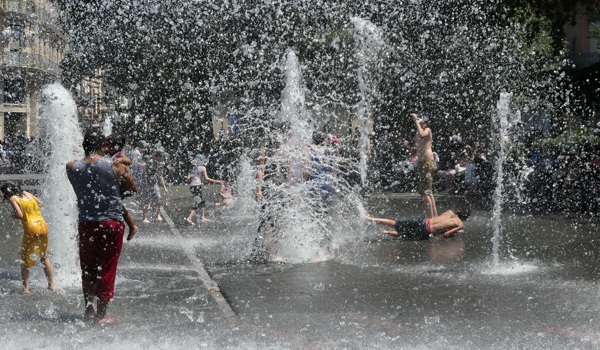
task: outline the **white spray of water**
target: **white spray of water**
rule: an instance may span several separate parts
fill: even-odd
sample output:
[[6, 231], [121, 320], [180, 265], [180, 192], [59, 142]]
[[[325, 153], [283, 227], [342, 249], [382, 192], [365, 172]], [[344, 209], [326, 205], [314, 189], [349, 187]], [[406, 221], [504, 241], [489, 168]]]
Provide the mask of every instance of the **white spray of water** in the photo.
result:
[[103, 125], [103, 135], [106, 136], [111, 135], [113, 126], [111, 118], [108, 118], [108, 117], [104, 120]]
[[[277, 120], [286, 124], [285, 134], [281, 136], [281, 147], [268, 156], [274, 164], [286, 163], [289, 167], [290, 181], [283, 184], [267, 183], [269, 195], [264, 198], [263, 217], [273, 218], [274, 229], [264, 228], [260, 231], [264, 238], [265, 246], [270, 260], [293, 263], [318, 262], [334, 258], [334, 250], [346, 242], [348, 237], [347, 232], [358, 225], [365, 211], [359, 196], [351, 191], [343, 179], [336, 177], [336, 156], [330, 148], [326, 156], [314, 156], [305, 145], [312, 143], [312, 136], [315, 126], [311, 116], [305, 105], [305, 89], [303, 85], [300, 65], [294, 52], [290, 50], [286, 53], [285, 72], [286, 86], [282, 93], [280, 113]], [[256, 183], [244, 180], [248, 188], [255, 188]], [[248, 174], [242, 170], [241, 178], [248, 179]]]
[[251, 215], [256, 212], [255, 190], [257, 186], [256, 181], [256, 175], [253, 169], [251, 161], [247, 154], [243, 154], [240, 158], [239, 165], [239, 173], [236, 179], [236, 183], [234, 191], [234, 195], [236, 199], [235, 204], [237, 216], [244, 217]]
[[355, 39], [357, 43], [357, 50], [356, 54], [359, 64], [357, 71], [357, 77], [361, 99], [357, 107], [357, 116], [358, 128], [361, 134], [360, 141], [360, 157], [359, 168], [362, 186], [366, 186], [367, 166], [368, 155], [367, 153], [368, 123], [371, 117], [369, 108], [371, 104], [370, 99], [374, 92], [375, 87], [371, 86], [368, 71], [369, 67], [377, 58], [385, 46], [381, 30], [371, 22], [358, 17], [352, 17], [351, 20], [355, 28]]
[[279, 120], [288, 124], [290, 132], [287, 140], [283, 140], [290, 146], [296, 147], [308, 143], [311, 137], [313, 130], [309, 122], [309, 115], [306, 109], [304, 85], [302, 77], [300, 64], [294, 51], [290, 49], [286, 54], [284, 69], [286, 84], [282, 92], [281, 105]]
[[510, 107], [512, 97], [512, 93], [502, 93], [497, 104], [497, 120], [499, 128], [499, 149], [496, 161], [496, 186], [494, 194], [494, 204], [492, 222], [493, 227], [492, 250], [492, 263], [494, 267], [499, 266], [499, 249], [502, 238], [502, 230], [501, 223], [504, 189], [504, 165], [510, 140], [508, 135], [510, 123], [509, 122], [509, 116], [511, 112]]
[[310, 194], [312, 184], [303, 181], [303, 175], [305, 171], [305, 150], [304, 145], [310, 143], [314, 129], [310, 122], [310, 117], [305, 105], [305, 90], [302, 79], [301, 68], [296, 55], [292, 50], [287, 50], [284, 70], [286, 85], [282, 93], [282, 99], [279, 120], [286, 123], [289, 127], [287, 135], [283, 135], [281, 147], [289, 159], [291, 183], [284, 188], [278, 189], [282, 194], [279, 200], [283, 203], [271, 203], [279, 210], [269, 214], [277, 217], [277, 223], [276, 232], [272, 241], [267, 243], [272, 249], [271, 259], [288, 262], [310, 262], [326, 260], [331, 258], [325, 237], [327, 233], [322, 215], [316, 212], [317, 205], [315, 196]]
[[49, 228], [50, 239], [53, 253], [52, 258], [58, 283], [62, 286], [78, 286], [80, 282], [80, 272], [76, 262], [78, 256], [76, 243], [77, 229], [77, 215], [76, 198], [65, 172], [65, 166], [68, 161], [82, 157], [81, 145], [82, 141], [82, 134], [78, 123], [76, 105], [69, 92], [59, 84], [55, 83], [48, 86], [43, 90], [43, 100], [38, 129], [41, 137], [46, 138], [49, 145], [49, 154], [45, 156], [48, 179], [44, 187], [43, 196], [45, 204], [44, 215]]
[[299, 183], [303, 181], [304, 164], [303, 160], [304, 156], [304, 145], [310, 142], [314, 128], [311, 126], [309, 113], [306, 108], [305, 95], [305, 90], [302, 77], [300, 64], [294, 51], [290, 49], [286, 54], [284, 70], [286, 84], [282, 93], [279, 120], [290, 126], [288, 134], [283, 137], [282, 144], [289, 156], [291, 165], [290, 176], [292, 183]]

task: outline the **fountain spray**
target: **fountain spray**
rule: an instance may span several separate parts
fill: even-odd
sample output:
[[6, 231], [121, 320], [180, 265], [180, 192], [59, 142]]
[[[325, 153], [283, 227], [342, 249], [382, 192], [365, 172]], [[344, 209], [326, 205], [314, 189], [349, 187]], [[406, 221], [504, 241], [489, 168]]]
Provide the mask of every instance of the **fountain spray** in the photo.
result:
[[38, 137], [47, 138], [49, 153], [42, 158], [46, 160], [45, 168], [48, 175], [47, 181], [43, 188], [43, 196], [45, 204], [44, 214], [49, 228], [54, 267], [57, 279], [62, 286], [79, 286], [80, 274], [77, 264], [77, 215], [76, 198], [65, 172], [65, 166], [68, 161], [82, 157], [81, 143], [82, 139], [82, 134], [78, 124], [76, 104], [68, 91], [61, 84], [56, 83], [46, 86], [43, 92], [43, 101], [39, 120]]

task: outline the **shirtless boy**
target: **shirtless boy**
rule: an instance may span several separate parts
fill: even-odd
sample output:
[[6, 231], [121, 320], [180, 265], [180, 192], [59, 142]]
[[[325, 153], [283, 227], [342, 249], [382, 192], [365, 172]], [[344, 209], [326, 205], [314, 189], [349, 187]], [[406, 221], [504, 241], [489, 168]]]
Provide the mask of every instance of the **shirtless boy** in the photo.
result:
[[418, 191], [427, 207], [428, 212], [430, 219], [438, 215], [435, 201], [432, 190], [433, 188], [433, 178], [437, 171], [437, 167], [432, 150], [432, 132], [430, 128], [430, 120], [426, 117], [420, 117], [414, 113], [410, 114], [417, 128], [415, 139], [415, 146], [418, 159], [418, 163], [417, 167], [419, 176], [419, 182]]
[[393, 228], [392, 230], [382, 232], [388, 235], [400, 237], [406, 240], [426, 240], [435, 235], [441, 235], [446, 238], [451, 237], [456, 233], [464, 230], [464, 225], [463, 221], [467, 219], [469, 215], [469, 211], [455, 211], [449, 210], [438, 216], [433, 218], [420, 218], [400, 220], [396, 220], [380, 218], [374, 218], [369, 216], [365, 216], [365, 220], [385, 226]]

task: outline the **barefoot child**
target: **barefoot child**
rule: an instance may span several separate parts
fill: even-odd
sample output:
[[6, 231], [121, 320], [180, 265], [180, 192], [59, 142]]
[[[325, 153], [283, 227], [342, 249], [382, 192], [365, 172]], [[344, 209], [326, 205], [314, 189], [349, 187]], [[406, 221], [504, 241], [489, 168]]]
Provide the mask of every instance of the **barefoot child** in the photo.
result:
[[221, 186], [219, 194], [221, 199], [220, 202], [215, 203], [216, 206], [223, 206], [232, 203], [234, 199], [232, 189], [230, 185], [227, 181], [222, 181]]
[[400, 237], [406, 240], [426, 240], [435, 235], [441, 235], [446, 238], [452, 237], [455, 233], [464, 231], [464, 221], [470, 216], [470, 210], [464, 209], [455, 211], [449, 210], [436, 217], [430, 218], [420, 218], [401, 220], [397, 220], [365, 216], [365, 220], [392, 228], [393, 230], [383, 231], [383, 234]]
[[194, 205], [189, 214], [185, 219], [186, 222], [195, 227], [195, 225], [193, 218], [199, 208], [201, 211], [201, 224], [210, 221], [205, 215], [205, 210], [206, 204], [203, 197], [202, 188], [203, 185], [209, 182], [223, 184], [223, 181], [210, 178], [207, 173], [206, 165], [208, 163], [206, 158], [202, 155], [197, 155], [195, 159], [192, 162], [193, 167], [189, 172], [187, 176], [188, 181], [190, 181], [190, 190], [194, 197]]
[[[103, 148], [104, 152], [110, 157], [114, 164], [120, 163], [129, 166], [132, 162], [130, 158], [122, 151], [126, 143], [126, 137], [122, 134], [112, 134], [106, 137], [105, 144]], [[135, 224], [132, 215], [124, 205], [123, 208], [123, 218], [129, 229], [129, 233], [127, 237], [128, 241], [132, 239], [139, 229]], [[121, 193], [122, 198], [133, 195], [133, 193]]]
[[51, 262], [47, 255], [48, 253], [48, 231], [46, 223], [41, 213], [40, 208], [44, 204], [41, 200], [30, 193], [23, 191], [17, 183], [5, 183], [0, 187], [4, 200], [9, 200], [14, 212], [14, 217], [21, 220], [24, 232], [21, 250], [21, 271], [23, 282], [23, 287], [22, 292], [29, 295], [29, 271], [36, 263], [34, 256], [39, 256], [41, 262], [44, 266], [44, 271], [48, 281], [48, 289], [52, 291], [56, 289], [54, 281]]

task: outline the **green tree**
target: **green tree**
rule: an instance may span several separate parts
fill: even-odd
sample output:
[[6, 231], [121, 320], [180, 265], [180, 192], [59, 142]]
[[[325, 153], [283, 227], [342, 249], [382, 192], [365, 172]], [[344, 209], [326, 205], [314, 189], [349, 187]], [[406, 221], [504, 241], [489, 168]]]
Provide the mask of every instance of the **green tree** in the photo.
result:
[[545, 33], [549, 31], [551, 35], [554, 54], [559, 55], [564, 48], [564, 43], [565, 39], [563, 29], [564, 24], [575, 22], [578, 14], [582, 12], [593, 13], [600, 11], [600, 3], [596, 0], [580, 0], [576, 1], [566, 0], [503, 0], [510, 12], [510, 18], [518, 18], [526, 14], [530, 19], [528, 30], [530, 36], [534, 37], [538, 35], [546, 35]]

